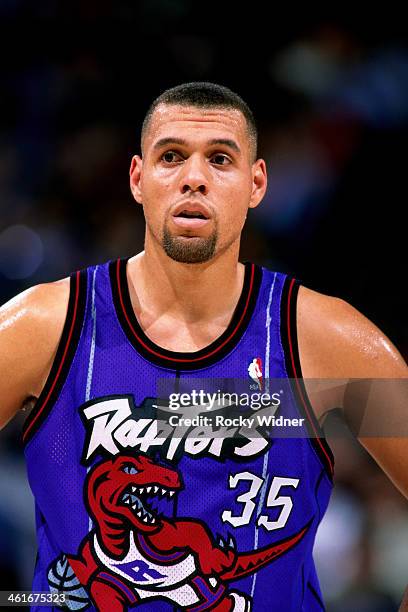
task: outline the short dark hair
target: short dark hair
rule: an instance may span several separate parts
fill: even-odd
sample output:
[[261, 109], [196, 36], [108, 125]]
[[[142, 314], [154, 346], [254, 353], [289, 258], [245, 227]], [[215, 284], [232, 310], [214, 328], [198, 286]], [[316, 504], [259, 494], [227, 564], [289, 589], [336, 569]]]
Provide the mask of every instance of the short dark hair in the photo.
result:
[[225, 86], [209, 82], [190, 82], [176, 86], [165, 91], [153, 101], [147, 112], [142, 125], [141, 138], [143, 140], [149, 126], [150, 121], [155, 110], [160, 104], [170, 105], [191, 106], [203, 109], [216, 108], [234, 109], [240, 111], [243, 115], [246, 121], [251, 149], [254, 159], [256, 159], [257, 153], [257, 129], [253, 113], [245, 101], [237, 94]]

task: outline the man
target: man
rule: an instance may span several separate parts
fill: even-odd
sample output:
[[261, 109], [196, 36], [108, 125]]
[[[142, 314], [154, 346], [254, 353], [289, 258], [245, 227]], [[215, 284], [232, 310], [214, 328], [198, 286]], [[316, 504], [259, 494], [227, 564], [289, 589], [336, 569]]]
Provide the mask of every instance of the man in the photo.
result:
[[[126, 610], [131, 607], [148, 610], [324, 610], [312, 557], [314, 535], [328, 502], [332, 484], [333, 458], [318, 423], [330, 409], [343, 404], [344, 390], [336, 389], [312, 406], [299, 379], [406, 378], [408, 369], [395, 347], [371, 322], [342, 300], [316, 293], [284, 275], [238, 262], [241, 231], [249, 208], [255, 208], [264, 197], [267, 182], [265, 162], [256, 156], [256, 128], [251, 111], [238, 95], [219, 85], [193, 82], [167, 91], [152, 104], [142, 127], [142, 155], [132, 158], [129, 183], [135, 200], [143, 206], [146, 222], [145, 250], [134, 257], [93, 267], [57, 282], [33, 287], [2, 307], [0, 323], [2, 418], [3, 425], [24, 405], [35, 402], [23, 432], [30, 485], [35, 495], [39, 549], [33, 591], [67, 591], [72, 609]], [[191, 382], [190, 398], [197, 398], [197, 382], [244, 378], [251, 389], [267, 391], [269, 380], [295, 378], [292, 398], [278, 409], [303, 424], [309, 435], [296, 437], [251, 436], [245, 427], [232, 427], [235, 437], [227, 441], [229, 426], [210, 439], [188, 424], [175, 435], [176, 424], [170, 419], [158, 427], [157, 379], [171, 382], [178, 391]], [[362, 442], [404, 494], [408, 495], [407, 441], [385, 438], [365, 438]], [[183, 408], [183, 393], [168, 394]], [[238, 415], [232, 404], [223, 415]], [[198, 402], [186, 402], [191, 410]]]

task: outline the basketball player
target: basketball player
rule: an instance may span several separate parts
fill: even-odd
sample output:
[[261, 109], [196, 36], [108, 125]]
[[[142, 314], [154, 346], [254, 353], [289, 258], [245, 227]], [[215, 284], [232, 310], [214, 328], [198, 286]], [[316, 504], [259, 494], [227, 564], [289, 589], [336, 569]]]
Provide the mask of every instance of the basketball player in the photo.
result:
[[[296, 437], [250, 436], [244, 426], [228, 441], [228, 426], [221, 437], [203, 437], [198, 428], [186, 426], [176, 437], [170, 421], [157, 426], [156, 380], [176, 381], [180, 389], [191, 380], [244, 379], [250, 389], [266, 392], [270, 378], [407, 378], [407, 368], [399, 352], [377, 327], [343, 300], [313, 292], [288, 276], [239, 260], [240, 236], [249, 208], [256, 208], [263, 198], [267, 182], [265, 162], [257, 157], [256, 129], [252, 113], [240, 97], [222, 86], [193, 82], [164, 92], [152, 105], [142, 127], [142, 156], [135, 155], [130, 166], [130, 187], [135, 201], [143, 206], [146, 222], [145, 250], [135, 256], [91, 267], [60, 281], [31, 288], [2, 307], [0, 323], [1, 420], [3, 425], [24, 405], [35, 403], [26, 421], [23, 434], [29, 480], [35, 499], [39, 551], [32, 590], [68, 593], [70, 609], [95, 609], [107, 612], [128, 610], [321, 611], [324, 607], [312, 557], [315, 532], [328, 504], [333, 478], [333, 458], [319, 425], [326, 412], [343, 402], [338, 396], [312, 407], [301, 383], [293, 384], [291, 397], [283, 409], [286, 415], [299, 418], [310, 435]], [[363, 439], [364, 445], [403, 493], [408, 495], [407, 440], [384, 438]], [[230, 406], [226, 414], [237, 415], [237, 406]]]

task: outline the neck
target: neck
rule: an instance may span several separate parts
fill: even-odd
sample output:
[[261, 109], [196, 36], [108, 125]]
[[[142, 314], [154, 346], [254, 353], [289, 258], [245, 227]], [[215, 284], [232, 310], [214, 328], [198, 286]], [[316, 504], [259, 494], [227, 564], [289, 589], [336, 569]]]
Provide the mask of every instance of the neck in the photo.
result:
[[226, 250], [209, 261], [201, 264], [187, 264], [174, 261], [166, 255], [162, 248], [156, 248], [150, 241], [146, 240], [145, 251], [130, 259], [128, 265], [128, 280], [133, 305], [137, 315], [148, 312], [150, 317], [155, 318], [165, 315], [180, 319], [187, 323], [203, 323], [216, 320], [227, 326], [230, 320], [242, 290], [245, 267], [238, 262], [239, 242], [234, 243]]

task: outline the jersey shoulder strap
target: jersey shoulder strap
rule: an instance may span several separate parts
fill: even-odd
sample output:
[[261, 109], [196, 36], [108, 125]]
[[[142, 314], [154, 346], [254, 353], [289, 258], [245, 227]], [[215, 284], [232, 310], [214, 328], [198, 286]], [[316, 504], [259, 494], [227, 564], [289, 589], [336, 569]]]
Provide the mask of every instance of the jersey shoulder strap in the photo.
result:
[[330, 447], [325, 438], [325, 434], [319, 424], [307, 393], [303, 378], [299, 353], [297, 327], [297, 304], [299, 288], [302, 284], [300, 280], [287, 276], [284, 282], [281, 299], [280, 312], [280, 324], [281, 340], [284, 351], [285, 366], [288, 377], [291, 381], [292, 388], [297, 401], [297, 405], [307, 424], [309, 439], [312, 446], [324, 466], [329, 477], [333, 480], [334, 466], [334, 457]]
[[85, 318], [88, 298], [88, 276], [90, 268], [71, 273], [68, 306], [64, 326], [53, 363], [45, 384], [35, 404], [24, 423], [22, 431], [22, 441], [25, 446], [44, 421], [58, 398], [71, 366], [80, 339]]

